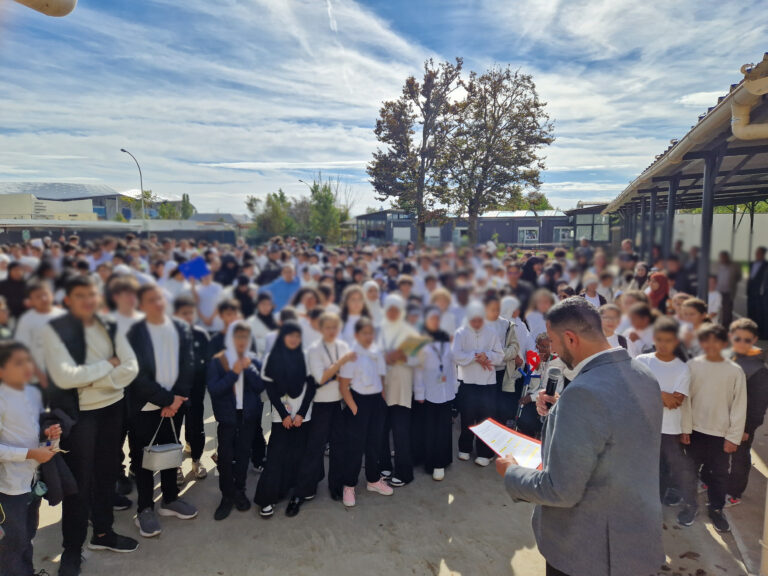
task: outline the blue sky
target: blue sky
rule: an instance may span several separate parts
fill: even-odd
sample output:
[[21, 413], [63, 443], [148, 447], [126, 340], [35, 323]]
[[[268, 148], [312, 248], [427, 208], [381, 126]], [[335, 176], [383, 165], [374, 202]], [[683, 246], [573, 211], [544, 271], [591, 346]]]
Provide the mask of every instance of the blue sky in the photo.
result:
[[73, 13], [62, 19], [47, 18], [9, 0], [0, 0], [0, 180], [95, 182], [126, 190], [138, 187], [135, 165], [118, 149], [127, 147], [142, 163], [145, 186], [162, 195], [189, 193], [200, 211], [243, 212], [246, 194], [264, 195], [280, 187], [295, 197], [307, 191], [298, 179], [311, 180], [318, 170], [329, 176], [339, 176], [356, 193], [356, 213], [377, 205], [363, 168], [377, 145], [372, 130], [381, 100], [397, 97], [405, 77], [419, 72], [425, 58], [448, 59], [464, 56], [466, 68], [481, 71], [491, 65], [508, 63], [532, 74], [555, 123], [556, 142], [549, 148], [543, 189], [557, 207], [568, 208], [581, 199], [611, 199], [675, 138], [679, 138], [731, 83], [739, 82], [741, 64], [760, 60], [768, 47], [768, 2], [583, 0], [399, 0], [354, 2], [346, 0], [81, 0]]

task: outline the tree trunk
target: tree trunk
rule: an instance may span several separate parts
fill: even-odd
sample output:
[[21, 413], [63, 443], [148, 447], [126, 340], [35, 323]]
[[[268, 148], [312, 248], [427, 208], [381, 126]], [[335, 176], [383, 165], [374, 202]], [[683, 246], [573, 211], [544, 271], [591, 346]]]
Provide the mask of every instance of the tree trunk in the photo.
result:
[[468, 240], [471, 247], [474, 247], [478, 242], [478, 230], [479, 216], [478, 212], [476, 208], [470, 206], [468, 209]]

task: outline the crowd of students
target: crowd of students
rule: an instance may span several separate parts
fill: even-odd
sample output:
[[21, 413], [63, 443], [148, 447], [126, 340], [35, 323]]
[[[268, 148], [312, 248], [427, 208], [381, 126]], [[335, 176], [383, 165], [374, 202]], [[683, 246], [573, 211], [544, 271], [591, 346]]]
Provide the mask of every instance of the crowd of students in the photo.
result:
[[[62, 506], [61, 576], [80, 574], [82, 548], [128, 552], [138, 549], [137, 539], [113, 531], [114, 512], [134, 506], [127, 496], [136, 490], [136, 527], [142, 537], [155, 537], [163, 531], [159, 517], [196, 518], [197, 506], [178, 495], [185, 479], [179, 466], [160, 470], [161, 499], [155, 507], [153, 471], [141, 466], [147, 446], [186, 443], [195, 480], [205, 479], [203, 414], [207, 392], [216, 422], [216, 462], [221, 499], [213, 516], [217, 522], [256, 503], [260, 517], [269, 518], [283, 500], [290, 518], [315, 497], [325, 477], [330, 496], [348, 508], [357, 505], [357, 484], [364, 468], [365, 491], [386, 496], [414, 481], [418, 466], [440, 482], [455, 458], [487, 467], [495, 454], [469, 428], [491, 417], [532, 437], [540, 434], [543, 422], [536, 406], [552, 368], [559, 369], [558, 395], [570, 384], [568, 366], [553, 354], [546, 328], [546, 313], [559, 299], [584, 298], [600, 310], [605, 335], [614, 347], [623, 347], [657, 377], [664, 406], [659, 496], [667, 506], [681, 506], [678, 522], [688, 527], [698, 514], [698, 489], [707, 488], [709, 517], [719, 531], [730, 529], [722, 508], [740, 503], [749, 476], [751, 446], [768, 406], [768, 367], [756, 341], [764, 334], [763, 305], [749, 307], [756, 317], [732, 319], [734, 294], [742, 272], [722, 254], [706, 302], [694, 297], [698, 253], [677, 248], [669, 259], [642, 263], [627, 239], [613, 259], [584, 240], [571, 257], [561, 248], [549, 256], [488, 243], [469, 249], [385, 245], [327, 249], [322, 243], [276, 238], [259, 247], [128, 236], [83, 242], [76, 236], [0, 246], [0, 530], [0, 576], [33, 575], [32, 545], [41, 497]], [[764, 299], [768, 264], [757, 261], [751, 265], [748, 290]], [[249, 495], [249, 466], [260, 473]], [[204, 259], [201, 274], [184, 264]], [[454, 443], [453, 422], [460, 419], [460, 434]]]

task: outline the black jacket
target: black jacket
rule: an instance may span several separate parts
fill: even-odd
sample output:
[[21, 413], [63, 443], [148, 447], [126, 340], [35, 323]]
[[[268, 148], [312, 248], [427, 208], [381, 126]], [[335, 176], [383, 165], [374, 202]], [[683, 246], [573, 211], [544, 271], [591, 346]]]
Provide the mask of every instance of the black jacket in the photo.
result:
[[[50, 321], [50, 325], [61, 341], [74, 361], [79, 365], [85, 364], [86, 354], [85, 328], [80, 320], [68, 313]], [[77, 419], [79, 412], [79, 398], [77, 389], [65, 389], [59, 388], [49, 374], [49, 382], [48, 397], [51, 410], [60, 409], [71, 418]], [[117, 329], [116, 323], [112, 320], [96, 314], [95, 319], [103, 325], [111, 341], [113, 350], [115, 346], [115, 337]]]
[[130, 385], [130, 399], [132, 412], [136, 413], [148, 402], [161, 407], [166, 407], [173, 403], [175, 395], [188, 397], [191, 389], [195, 369], [194, 356], [194, 344], [192, 330], [186, 322], [174, 318], [172, 321], [177, 331], [179, 339], [179, 351], [178, 355], [179, 369], [177, 380], [171, 390], [167, 390], [156, 381], [156, 369], [154, 353], [146, 319], [134, 324], [128, 332], [127, 337], [137, 357], [139, 372], [136, 378]]
[[[207, 385], [215, 418], [218, 423], [232, 425], [237, 425], [236, 397], [234, 388], [239, 376], [231, 370], [226, 357], [226, 352], [222, 351], [212, 358], [209, 364], [208, 371]], [[243, 373], [243, 420], [260, 422], [263, 406], [260, 396], [265, 387], [264, 382], [260, 376], [261, 366], [254, 354], [249, 354], [252, 363]]]
[[762, 425], [768, 405], [768, 367], [765, 362], [765, 355], [761, 354], [745, 356], [734, 354], [732, 358], [744, 371], [746, 377], [747, 393], [747, 415], [745, 425], [745, 432], [751, 435]]

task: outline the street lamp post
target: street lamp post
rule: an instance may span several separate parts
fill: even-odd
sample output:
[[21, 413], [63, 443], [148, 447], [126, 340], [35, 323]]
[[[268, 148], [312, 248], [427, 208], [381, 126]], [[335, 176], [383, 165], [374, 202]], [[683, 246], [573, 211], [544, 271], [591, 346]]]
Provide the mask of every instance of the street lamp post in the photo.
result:
[[125, 149], [121, 147], [121, 152], [128, 154], [134, 161], [137, 167], [139, 172], [140, 182], [140, 198], [142, 214], [142, 226], [146, 231], [146, 217], [144, 197], [143, 190], [143, 180], [141, 168], [137, 160], [134, 155]]

